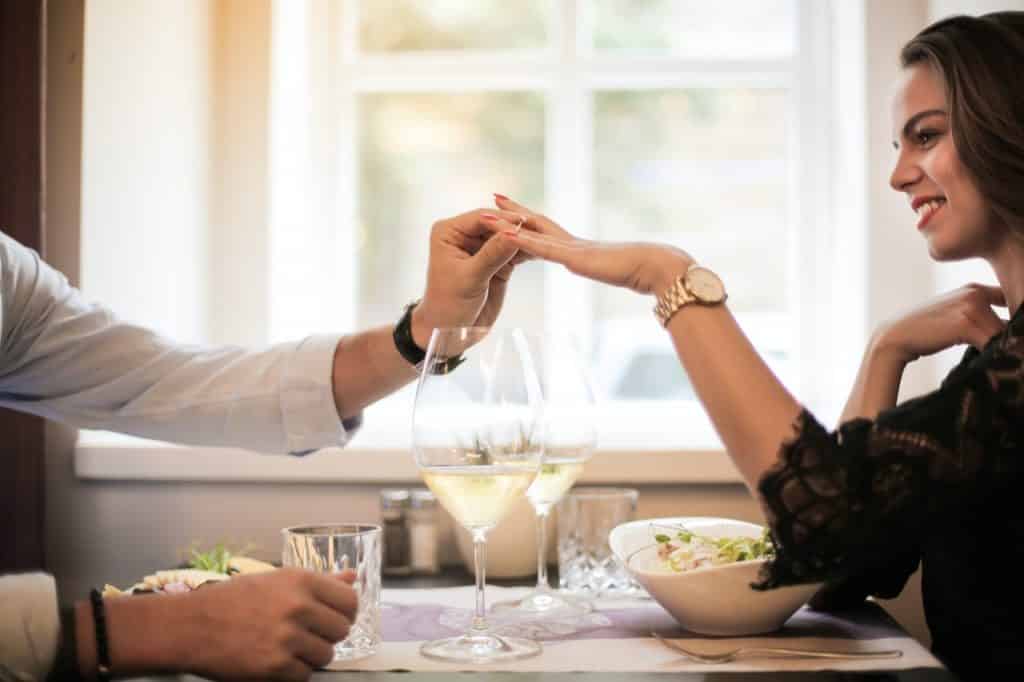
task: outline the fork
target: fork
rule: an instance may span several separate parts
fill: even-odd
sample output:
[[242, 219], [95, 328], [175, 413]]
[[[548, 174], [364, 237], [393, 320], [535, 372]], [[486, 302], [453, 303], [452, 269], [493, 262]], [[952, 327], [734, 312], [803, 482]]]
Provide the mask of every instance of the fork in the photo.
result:
[[898, 658], [902, 656], [902, 650], [888, 650], [873, 652], [837, 652], [794, 649], [779, 647], [742, 647], [727, 651], [713, 654], [696, 652], [686, 648], [674, 641], [664, 637], [652, 631], [651, 635], [664, 645], [680, 653], [694, 661], [702, 663], [715, 664], [730, 662], [745, 654], [756, 655], [768, 655], [795, 658], [814, 658], [864, 660]]

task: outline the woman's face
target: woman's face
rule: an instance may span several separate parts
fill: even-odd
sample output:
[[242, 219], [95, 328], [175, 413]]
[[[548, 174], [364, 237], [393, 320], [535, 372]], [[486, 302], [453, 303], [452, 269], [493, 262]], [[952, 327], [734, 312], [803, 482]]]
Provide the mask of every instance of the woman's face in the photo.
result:
[[917, 228], [927, 241], [931, 257], [940, 261], [985, 256], [995, 249], [1001, 234], [996, 217], [959, 158], [954, 142], [944, 85], [940, 77], [929, 65], [922, 63], [905, 69], [898, 81], [893, 103], [893, 143], [897, 150], [898, 157], [890, 179], [891, 186], [897, 191], [904, 192], [917, 217]]

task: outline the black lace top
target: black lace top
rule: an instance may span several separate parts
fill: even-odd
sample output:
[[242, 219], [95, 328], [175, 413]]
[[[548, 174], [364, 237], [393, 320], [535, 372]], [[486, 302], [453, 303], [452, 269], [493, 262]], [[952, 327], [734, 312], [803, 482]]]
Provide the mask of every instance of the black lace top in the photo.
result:
[[924, 604], [935, 652], [954, 670], [964, 674], [991, 666], [1024, 668], [1024, 601], [1020, 589], [1024, 570], [1024, 316], [1019, 309], [1003, 332], [993, 338], [981, 352], [970, 349], [938, 390], [883, 412], [874, 420], [854, 419], [830, 434], [805, 410], [797, 419], [794, 438], [783, 445], [778, 464], [766, 473], [759, 486], [777, 547], [777, 558], [765, 568], [759, 588], [818, 581], [826, 582], [825, 601], [837, 607], [868, 595], [895, 597], [921, 561]]

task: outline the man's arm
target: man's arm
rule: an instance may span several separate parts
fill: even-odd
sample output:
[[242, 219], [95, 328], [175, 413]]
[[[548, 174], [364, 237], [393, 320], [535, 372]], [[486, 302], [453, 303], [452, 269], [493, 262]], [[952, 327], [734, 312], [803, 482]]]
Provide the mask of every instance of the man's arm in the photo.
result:
[[5, 674], [9, 673], [17, 679], [22, 676], [32, 679], [43, 679], [51, 666], [57, 651], [60, 629], [57, 606], [56, 586], [52, 576], [40, 573], [0, 576], [0, 655], [0, 679], [6, 679]]
[[[244, 447], [264, 452], [301, 452], [346, 442], [348, 435], [340, 418], [357, 416], [364, 407], [416, 377], [412, 367], [398, 355], [388, 329], [374, 329], [347, 337], [321, 336], [256, 350], [233, 347], [200, 348], [180, 345], [145, 328], [119, 321], [110, 311], [90, 303], [64, 277], [41, 260], [37, 254], [0, 233], [0, 269], [2, 306], [0, 349], [0, 405], [89, 428], [112, 430], [173, 442]], [[413, 317], [413, 339], [425, 349], [432, 327], [493, 323], [499, 311], [516, 250], [503, 239], [490, 239], [475, 212], [437, 223], [431, 233], [431, 253], [426, 292]]]

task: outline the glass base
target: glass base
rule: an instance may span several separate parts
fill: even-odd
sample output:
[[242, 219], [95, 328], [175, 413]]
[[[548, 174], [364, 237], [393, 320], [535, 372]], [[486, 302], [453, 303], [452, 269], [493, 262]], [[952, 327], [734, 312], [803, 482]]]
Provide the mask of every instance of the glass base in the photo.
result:
[[583, 615], [594, 611], [594, 606], [590, 601], [577, 597], [556, 592], [552, 590], [535, 590], [519, 600], [495, 603], [491, 608], [496, 612], [506, 612], [513, 611], [525, 614], [540, 614], [563, 613], [570, 615]]
[[420, 652], [424, 657], [445, 661], [479, 663], [487, 663], [527, 658], [539, 655], [543, 649], [540, 644], [532, 640], [515, 637], [501, 637], [491, 634], [470, 634], [427, 642], [420, 647]]

